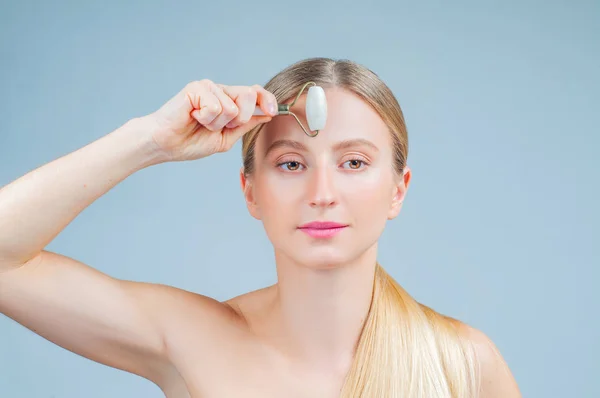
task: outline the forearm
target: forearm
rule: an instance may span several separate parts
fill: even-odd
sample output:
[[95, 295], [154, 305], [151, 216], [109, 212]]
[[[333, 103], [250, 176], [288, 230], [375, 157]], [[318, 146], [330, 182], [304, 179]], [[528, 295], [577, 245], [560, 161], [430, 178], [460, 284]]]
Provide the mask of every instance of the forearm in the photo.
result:
[[25, 263], [39, 253], [82, 211], [97, 199], [136, 171], [161, 162], [162, 160], [147, 132], [143, 131], [144, 125], [142, 119], [134, 119], [107, 135], [69, 154], [44, 165], [32, 171], [4, 187], [0, 191], [0, 272], [8, 267]]

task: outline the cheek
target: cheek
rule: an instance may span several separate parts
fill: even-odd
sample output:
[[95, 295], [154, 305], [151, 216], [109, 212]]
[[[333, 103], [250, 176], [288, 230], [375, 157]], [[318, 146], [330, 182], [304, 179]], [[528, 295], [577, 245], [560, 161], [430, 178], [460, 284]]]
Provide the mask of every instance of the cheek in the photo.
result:
[[391, 203], [392, 182], [392, 176], [382, 170], [370, 170], [356, 175], [352, 175], [347, 178], [343, 179], [339, 186], [345, 202], [352, 206], [358, 214], [376, 215], [380, 211], [386, 213]]
[[266, 224], [271, 225], [275, 225], [287, 219], [289, 221], [294, 219], [293, 214], [298, 209], [298, 205], [302, 202], [304, 187], [301, 180], [293, 178], [282, 178], [275, 172], [264, 173], [256, 180], [255, 191], [255, 200], [260, 209], [262, 221]]

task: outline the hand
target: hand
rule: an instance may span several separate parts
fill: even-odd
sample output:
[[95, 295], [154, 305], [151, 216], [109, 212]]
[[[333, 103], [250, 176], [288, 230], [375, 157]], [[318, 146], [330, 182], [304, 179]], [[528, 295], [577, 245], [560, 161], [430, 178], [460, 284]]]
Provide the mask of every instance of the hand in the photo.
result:
[[[222, 85], [206, 80], [191, 82], [157, 111], [142, 118], [149, 123], [149, 130], [157, 149], [165, 155], [167, 161], [178, 161], [199, 159], [218, 152], [224, 152], [232, 148], [236, 141], [246, 133], [259, 124], [269, 122], [277, 112], [277, 103], [274, 95], [258, 85], [251, 86], [228, 86]], [[252, 116], [258, 104], [266, 116]]]

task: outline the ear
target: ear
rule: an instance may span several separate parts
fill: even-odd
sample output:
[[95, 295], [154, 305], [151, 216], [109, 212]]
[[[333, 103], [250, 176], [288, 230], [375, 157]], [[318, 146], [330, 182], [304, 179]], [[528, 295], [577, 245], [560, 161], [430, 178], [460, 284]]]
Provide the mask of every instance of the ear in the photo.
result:
[[251, 180], [246, 176], [244, 172], [243, 166], [240, 170], [240, 181], [241, 187], [243, 192], [247, 207], [252, 217], [260, 221], [260, 215], [258, 207], [254, 199], [253, 185]]
[[395, 185], [393, 189], [392, 198], [390, 209], [388, 213], [388, 219], [390, 220], [395, 218], [399, 214], [408, 189], [411, 178], [411, 170], [407, 165], [404, 169], [403, 174], [399, 180]]

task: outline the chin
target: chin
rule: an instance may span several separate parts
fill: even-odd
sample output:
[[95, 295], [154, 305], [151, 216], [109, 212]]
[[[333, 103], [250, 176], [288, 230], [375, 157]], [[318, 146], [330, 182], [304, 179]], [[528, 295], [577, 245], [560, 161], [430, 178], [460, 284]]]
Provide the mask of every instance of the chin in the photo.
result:
[[330, 247], [314, 248], [314, 247], [302, 251], [301, 253], [295, 253], [298, 262], [311, 269], [332, 269], [340, 267], [349, 262], [351, 259], [348, 255], [347, 251], [343, 252], [342, 250]]

